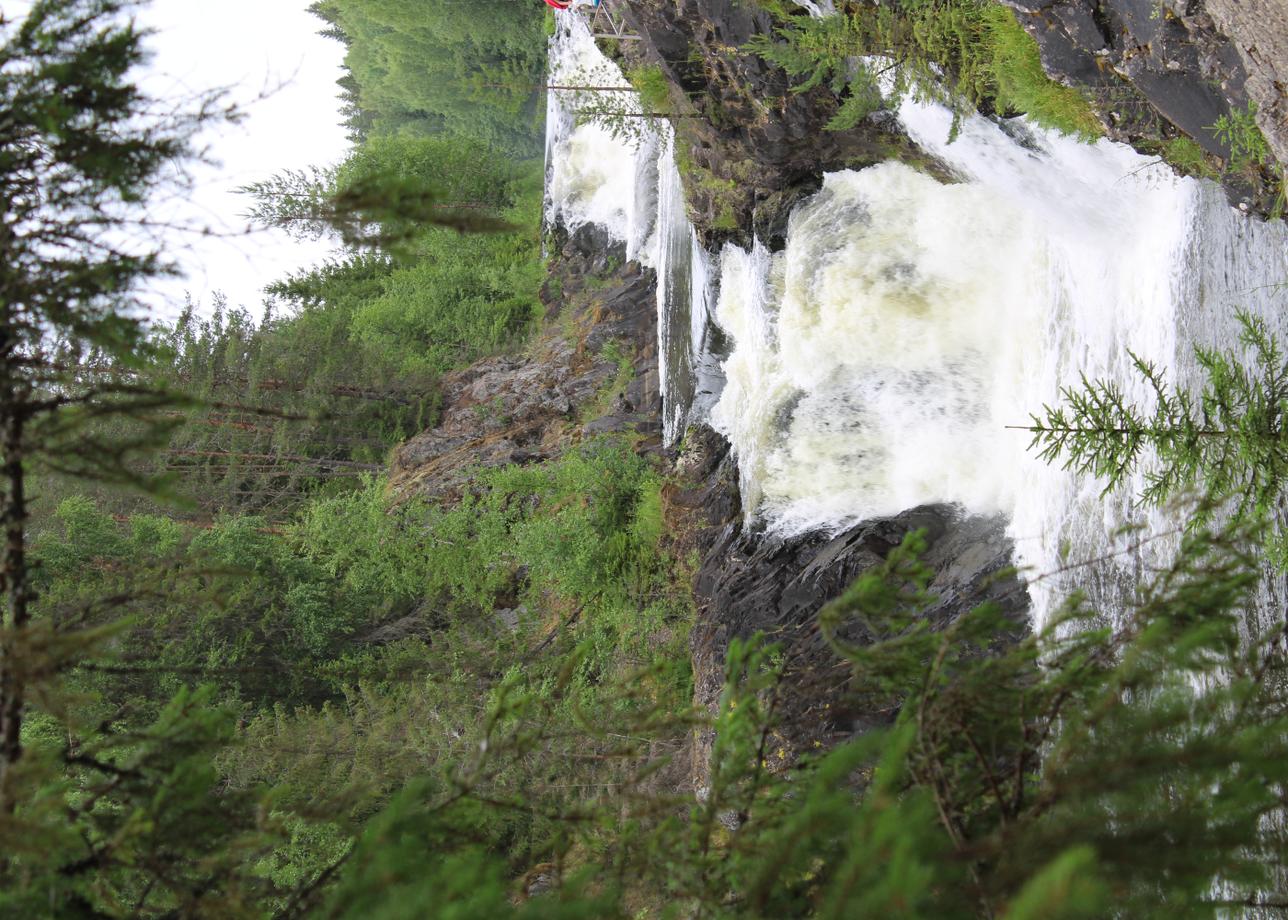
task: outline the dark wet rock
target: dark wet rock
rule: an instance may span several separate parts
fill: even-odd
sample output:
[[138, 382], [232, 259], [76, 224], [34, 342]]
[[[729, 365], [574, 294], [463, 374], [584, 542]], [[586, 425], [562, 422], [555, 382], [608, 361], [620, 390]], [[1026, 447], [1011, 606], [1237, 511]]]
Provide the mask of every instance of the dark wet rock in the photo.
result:
[[582, 427], [583, 437], [592, 437], [596, 435], [611, 433], [634, 433], [650, 435], [661, 435], [662, 424], [652, 413], [625, 413], [606, 415], [590, 421]]
[[1203, 18], [1186, 18], [1169, 5], [1152, 0], [1007, 0], [1024, 26], [1037, 41], [1048, 73], [1060, 82], [1091, 88], [1111, 134], [1129, 142], [1158, 132], [1152, 121], [1160, 116], [1211, 152], [1226, 157], [1228, 150], [1210, 127], [1233, 107], [1246, 105], [1244, 70], [1232, 45]]
[[662, 401], [660, 376], [657, 368], [651, 368], [643, 373], [635, 375], [627, 386], [624, 396], [629, 411], [647, 411], [656, 417], [660, 414]]
[[[1214, 130], [1218, 119], [1257, 103], [1257, 120], [1281, 164], [1288, 154], [1288, 9], [1274, 0], [1005, 0], [1038, 43], [1044, 68], [1054, 80], [1089, 91], [1110, 137], [1156, 153], [1161, 143], [1180, 134], [1191, 138], [1208, 153], [1228, 160], [1231, 146]], [[1226, 179], [1227, 192], [1235, 203], [1255, 193], [1240, 176]], [[1272, 202], [1253, 200], [1253, 208], [1265, 212]]]
[[[929, 590], [937, 599], [924, 615], [939, 629], [984, 601], [998, 604], [1015, 622], [1017, 637], [1026, 630], [1029, 600], [1023, 584], [1012, 573], [1013, 548], [1002, 517], [969, 515], [950, 505], [927, 505], [894, 516], [863, 521], [835, 535], [815, 533], [783, 540], [743, 526], [736, 471], [723, 438], [706, 427], [690, 431], [676, 469], [689, 485], [667, 495], [669, 504], [697, 515], [694, 543], [703, 558], [694, 583], [699, 616], [691, 635], [696, 703], [713, 712], [719, 701], [725, 655], [731, 640], [761, 633], [782, 645], [790, 668], [780, 690], [779, 712], [785, 717], [775, 742], [784, 766], [803, 751], [829, 746], [890, 718], [892, 713], [856, 709], [847, 699], [848, 668], [827, 644], [816, 627], [817, 612], [867, 570], [880, 564], [911, 530], [924, 530], [929, 547], [922, 561], [936, 573]], [[712, 737], [699, 740], [694, 759], [695, 783], [700, 789]], [[873, 638], [852, 626], [841, 637], [857, 644]]]
[[[772, 34], [774, 24], [770, 14], [756, 4], [735, 0], [641, 0], [616, 6], [630, 31], [642, 40], [622, 43], [618, 52], [626, 66], [658, 66], [675, 87], [671, 101], [686, 117], [674, 120], [686, 195], [695, 224], [708, 247], [732, 238], [747, 246], [754, 229], [782, 227], [793, 204], [817, 188], [822, 171], [859, 168], [895, 157], [918, 165], [947, 178], [947, 168], [918, 149], [889, 118], [871, 117], [852, 130], [840, 132], [825, 130], [840, 105], [836, 95], [822, 87], [806, 92], [792, 92], [798, 82], [744, 48], [754, 36]], [[777, 230], [764, 235], [772, 241]]]

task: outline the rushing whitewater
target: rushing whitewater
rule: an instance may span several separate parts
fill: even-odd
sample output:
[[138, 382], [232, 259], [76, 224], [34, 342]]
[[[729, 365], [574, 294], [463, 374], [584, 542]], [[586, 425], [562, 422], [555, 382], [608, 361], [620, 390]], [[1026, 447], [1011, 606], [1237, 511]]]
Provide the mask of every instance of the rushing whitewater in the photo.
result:
[[[955, 502], [974, 512], [1008, 514], [1021, 563], [1040, 574], [1107, 553], [1114, 533], [1140, 516], [1129, 503], [1130, 490], [1102, 499], [1102, 485], [1047, 466], [1026, 450], [1029, 435], [1006, 427], [1023, 424], [1080, 374], [1112, 378], [1142, 402], [1148, 395], [1130, 367], [1129, 350], [1156, 362], [1182, 383], [1197, 381], [1193, 345], [1234, 345], [1236, 306], [1264, 316], [1281, 329], [1288, 267], [1283, 226], [1250, 221], [1228, 207], [1217, 187], [1180, 178], [1121, 144], [1086, 144], [1015, 124], [1008, 133], [984, 118], [967, 119], [956, 142], [947, 143], [951, 115], [937, 106], [905, 102], [899, 115], [911, 136], [958, 172], [964, 181], [947, 186], [898, 163], [827, 175], [822, 191], [792, 213], [785, 252], [725, 248], [716, 316], [735, 344], [725, 368], [728, 382], [711, 420], [735, 445], [746, 506], [754, 519], [781, 535], [833, 529], [928, 502]], [[1116, 594], [1135, 582], [1136, 567], [1164, 557], [1176, 539], [1164, 536], [1078, 577], [1113, 608]], [[1154, 512], [1146, 522], [1157, 535], [1178, 529], [1168, 512]], [[1057, 581], [1045, 578], [1033, 594], [1040, 616]]]
[[633, 143], [616, 136], [602, 123], [583, 119], [578, 123], [577, 112], [588, 104], [587, 98], [607, 97], [607, 107], [619, 105], [625, 110], [636, 104], [636, 97], [618, 67], [601, 54], [582, 17], [572, 13], [558, 13], [556, 33], [549, 43], [548, 80], [552, 86], [622, 87], [622, 91], [575, 92], [561, 89], [548, 91], [546, 133], [546, 223], [562, 223], [571, 232], [586, 224], [600, 225], [614, 238], [627, 244], [630, 259], [648, 251], [652, 228], [651, 187], [656, 185], [655, 169], [650, 182], [649, 159], [644, 150], [654, 142]]
[[[549, 106], [547, 219], [572, 229], [594, 222], [657, 273], [659, 346], [667, 440], [672, 443], [711, 403], [710, 422], [730, 439], [737, 457], [745, 507], [752, 521], [781, 536], [841, 527], [929, 502], [953, 502], [972, 512], [1007, 514], [1020, 562], [1035, 576], [1064, 569], [1108, 609], [1116, 608], [1143, 568], [1167, 559], [1177, 542], [1178, 520], [1170, 509], [1141, 513], [1130, 501], [1140, 482], [1102, 498], [1102, 485], [1042, 464], [1027, 448], [1028, 434], [1006, 427], [1024, 424], [1080, 376], [1114, 379], [1134, 399], [1147, 403], [1149, 394], [1132, 369], [1129, 351], [1155, 362], [1182, 385], [1200, 382], [1193, 345], [1232, 346], [1237, 340], [1236, 307], [1261, 315], [1283, 333], [1288, 311], [1288, 236], [1281, 225], [1258, 222], [1231, 210], [1217, 186], [1182, 178], [1121, 144], [1083, 144], [1013, 120], [1004, 128], [979, 116], [964, 119], [958, 139], [948, 144], [951, 115], [938, 106], [905, 101], [898, 114], [910, 136], [957, 172], [963, 181], [944, 185], [898, 162], [827, 175], [822, 190], [792, 213], [784, 252], [726, 247], [716, 264], [704, 250], [686, 216], [671, 127], [654, 123], [626, 140], [574, 113], [584, 100], [552, 91]], [[621, 72], [601, 54], [581, 17], [561, 13], [551, 47], [551, 83], [627, 86]], [[1032, 584], [1039, 617], [1069, 586], [1045, 576]], [[712, 313], [734, 344], [722, 368], [709, 348]], [[1126, 553], [1113, 535], [1134, 522], [1147, 526]], [[1076, 562], [1108, 556], [1107, 562], [1085, 568]], [[639, 99], [623, 92], [624, 110]]]
[[[665, 441], [674, 443], [693, 411], [703, 411], [714, 398], [711, 362], [705, 347], [710, 319], [710, 260], [687, 217], [683, 188], [674, 155], [674, 131], [665, 121], [629, 120], [629, 133], [610, 131], [611, 116], [585, 118], [586, 111], [639, 111], [641, 105], [635, 92], [575, 92], [560, 90], [550, 92], [547, 113], [546, 223], [561, 223], [569, 232], [592, 223], [626, 246], [626, 256], [654, 269], [657, 275], [659, 368], [662, 385]], [[557, 86], [630, 87], [620, 70], [600, 52], [585, 21], [575, 12], [556, 13], [558, 28], [550, 43], [550, 82]]]

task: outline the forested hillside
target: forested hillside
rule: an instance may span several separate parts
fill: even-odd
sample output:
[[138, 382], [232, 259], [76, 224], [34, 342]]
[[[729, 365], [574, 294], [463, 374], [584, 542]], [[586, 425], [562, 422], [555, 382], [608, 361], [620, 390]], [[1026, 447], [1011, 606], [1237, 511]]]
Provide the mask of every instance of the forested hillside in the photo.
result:
[[356, 142], [374, 135], [405, 134], [413, 136], [444, 135], [484, 140], [496, 156], [539, 156], [544, 100], [539, 88], [544, 78], [545, 42], [539, 11], [521, 0], [502, 0], [484, 7], [462, 0], [416, 3], [399, 0], [317, 0], [310, 9], [331, 25], [328, 33], [347, 45], [346, 121]]
[[[546, 11], [532, 0], [317, 0], [319, 27], [347, 47], [342, 113], [354, 145], [344, 162], [279, 175], [244, 189], [250, 216], [302, 237], [332, 237], [344, 254], [270, 286], [261, 310], [188, 308], [174, 324], [147, 322], [133, 291], [167, 270], [165, 237], [138, 252], [118, 248], [222, 112], [216, 95], [175, 105], [146, 96], [136, 78], [147, 47], [120, 0], [36, 0], [23, 18], [0, 16], [0, 555], [0, 917], [295, 918], [1049, 918], [1262, 916], [1284, 909], [1288, 740], [1283, 629], [1249, 636], [1244, 619], [1268, 560], [1283, 566], [1285, 359], [1267, 328], [1246, 319], [1244, 350], [1199, 352], [1208, 385], [1192, 392], [1135, 363], [1159, 408], [1136, 406], [1111, 384], [1086, 379], [1030, 425], [1047, 458], [1124, 483], [1148, 447], [1172, 463], [1145, 503], [1183, 502], [1191, 512], [1174, 559], [1133, 581], [1133, 604], [1115, 620], [1075, 593], [1042, 624], [1027, 619], [1025, 587], [995, 550], [1002, 528], [941, 504], [796, 540], [748, 518], [730, 445], [700, 424], [664, 445], [657, 275], [599, 227], [541, 226]], [[693, 106], [679, 161], [692, 202], [734, 193], [781, 210], [798, 189], [739, 188], [707, 167], [748, 139], [858, 131], [863, 135], [749, 163], [745, 175], [814, 175], [824, 157], [905, 155], [936, 176], [947, 172], [890, 134], [867, 73], [844, 62], [860, 40], [928, 34], [937, 50], [900, 60], [899, 93], [950, 63], [953, 124], [977, 109], [1021, 108], [1073, 132], [1085, 131], [1088, 102], [1047, 79], [1011, 13], [986, 3], [915, 3], [895, 17], [883, 3], [827, 25], [774, 1], [723, 12], [758, 38], [740, 49], [722, 43], [721, 22], [671, 21], [669, 4], [647, 4], [631, 72], [658, 111]], [[744, 130], [727, 85], [735, 57], [777, 91]], [[691, 238], [731, 233], [727, 217], [701, 224]], [[786, 426], [804, 391], [769, 426]], [[906, 282], [908, 260], [880, 283]]]
[[[441, 508], [420, 500], [393, 505], [382, 480], [390, 449], [435, 422], [442, 375], [483, 356], [520, 349], [544, 314], [539, 228], [545, 27], [541, 13], [469, 23], [460, 4], [320, 3], [315, 9], [328, 33], [349, 46], [345, 112], [355, 145], [345, 163], [276, 177], [245, 190], [251, 216], [300, 236], [331, 236], [346, 245], [343, 257], [276, 282], [258, 314], [216, 300], [212, 311], [153, 326], [115, 316], [111, 280], [100, 293], [103, 333], [75, 317], [49, 341], [33, 327], [21, 360], [42, 362], [49, 392], [82, 392], [53, 423], [54, 443], [28, 470], [25, 575], [30, 608], [5, 622], [5, 734], [3, 912], [16, 917], [84, 910], [95, 914], [253, 916], [314, 902], [313, 884], [334, 872], [369, 819], [400, 788], [477, 743], [480, 713], [537, 619], [505, 643], [486, 618], [498, 596], [530, 592], [550, 605], [593, 604], [606, 617], [664, 572], [653, 562], [649, 524], [622, 543], [658, 486], [640, 460], [609, 444], [524, 476], [497, 471], [463, 506]], [[103, 126], [144, 118], [139, 173], [103, 174], [89, 160], [67, 160], [91, 194], [126, 194], [119, 225], [131, 227], [128, 202], [166, 156], [184, 153], [186, 121], [150, 125], [128, 75], [142, 48], [110, 0], [39, 2], [24, 24], [5, 22], [6, 53], [35, 67], [3, 78], [11, 106], [34, 105], [33, 88], [56, 73], [68, 92], [117, 93]], [[417, 706], [461, 726], [448, 746], [406, 738], [401, 728]], [[123, 282], [161, 270], [161, 259], [118, 266], [110, 253], [86, 272], [118, 272]], [[585, 546], [575, 568], [541, 538], [562, 529]], [[600, 489], [613, 513], [598, 520], [579, 496]], [[26, 622], [65, 636], [56, 650], [22, 631]], [[534, 515], [528, 502], [543, 495], [573, 507]], [[538, 672], [553, 681], [561, 658], [552, 654]], [[626, 570], [638, 573], [640, 589], [617, 583]], [[19, 680], [12, 668], [20, 657], [35, 662]], [[98, 23], [102, 34], [78, 34], [78, 23]], [[66, 810], [34, 806], [68, 796]]]

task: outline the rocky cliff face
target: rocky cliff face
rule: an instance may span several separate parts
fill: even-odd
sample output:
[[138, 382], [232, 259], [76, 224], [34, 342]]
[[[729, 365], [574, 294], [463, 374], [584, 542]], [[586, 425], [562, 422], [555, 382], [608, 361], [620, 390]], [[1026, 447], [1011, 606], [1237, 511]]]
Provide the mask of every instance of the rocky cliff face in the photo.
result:
[[[1004, 0], [1038, 43], [1044, 67], [1054, 80], [1089, 91], [1110, 137], [1155, 153], [1157, 143], [1183, 134], [1223, 161], [1231, 159], [1231, 145], [1213, 129], [1219, 119], [1256, 106], [1256, 119], [1280, 164], [1288, 164], [1288, 8], [1274, 0]], [[1224, 181], [1232, 202], [1263, 213], [1273, 208], [1273, 191], [1263, 187], [1273, 178], [1269, 169], [1266, 176], [1229, 174]]]
[[753, 233], [772, 245], [784, 231], [787, 214], [796, 201], [818, 189], [823, 171], [862, 167], [893, 158], [919, 163], [946, 178], [949, 172], [914, 146], [889, 120], [872, 119], [845, 133], [828, 131], [824, 127], [838, 110], [837, 96], [822, 87], [803, 93], [792, 92], [795, 81], [743, 47], [756, 35], [773, 34], [773, 19], [760, 5], [742, 0], [639, 0], [613, 6], [639, 41], [623, 42], [617, 51], [625, 67], [652, 66], [660, 68], [674, 88], [671, 102], [683, 116], [672, 121], [679, 136], [677, 148], [692, 220], [709, 247], [729, 238], [749, 246]]
[[[855, 707], [846, 694], [849, 671], [820, 635], [816, 620], [821, 608], [888, 555], [911, 530], [925, 532], [929, 548], [922, 561], [936, 573], [928, 591], [937, 599], [924, 614], [935, 629], [943, 628], [965, 612], [985, 602], [997, 604], [1016, 625], [1017, 637], [1026, 629], [1029, 604], [1026, 589], [1013, 572], [1013, 545], [1005, 533], [1006, 519], [965, 514], [950, 505], [927, 505], [894, 516], [864, 521], [837, 534], [814, 534], [783, 540], [746, 526], [738, 494], [737, 473], [725, 439], [705, 426], [690, 432], [677, 465], [679, 483], [667, 496], [670, 506], [687, 515], [693, 543], [703, 558], [694, 586], [698, 616], [691, 635], [696, 704], [715, 714], [722, 686], [724, 659], [731, 640], [760, 633], [782, 646], [787, 669], [777, 699], [782, 722], [774, 742], [771, 767], [788, 767], [799, 754], [836, 743], [892, 719], [895, 713]], [[703, 787], [713, 736], [697, 738], [693, 761], [694, 786]], [[852, 626], [841, 638], [856, 645], [874, 639]]]
[[1176, 8], [1150, 0], [1055, 0], [1008, 0], [1020, 20], [1037, 41], [1048, 73], [1065, 84], [1091, 88], [1110, 133], [1129, 142], [1158, 130], [1160, 118], [1184, 132], [1212, 154], [1227, 156], [1230, 150], [1209, 127], [1234, 107], [1246, 107], [1246, 75], [1235, 47], [1214, 29], [1211, 18], [1199, 12], [1187, 16], [1185, 3]]
[[[874, 116], [849, 131], [831, 132], [823, 128], [837, 108], [837, 98], [825, 87], [793, 94], [791, 79], [744, 48], [755, 35], [773, 34], [773, 19], [759, 4], [729, 0], [641, 0], [620, 7], [626, 26], [642, 40], [622, 43], [618, 52], [626, 66], [658, 65], [676, 88], [672, 102], [684, 116], [674, 122], [688, 156], [687, 189], [694, 220], [709, 243], [732, 238], [746, 244], [750, 230], [772, 245], [792, 204], [816, 188], [821, 171], [861, 167], [892, 158], [918, 164], [931, 173], [950, 178], [942, 166], [915, 148], [889, 120]], [[1281, 167], [1288, 162], [1288, 9], [1281, 0], [1004, 0], [1038, 43], [1047, 74], [1090, 95], [1109, 136], [1155, 155], [1167, 141], [1185, 135], [1209, 154], [1229, 162], [1232, 148], [1213, 128], [1219, 118], [1256, 106], [1256, 119]], [[1273, 165], [1223, 177], [1231, 202], [1264, 215], [1275, 210], [1276, 173]]]
[[544, 329], [522, 354], [491, 357], [444, 377], [439, 422], [398, 447], [391, 465], [391, 487], [399, 496], [416, 494], [440, 500], [451, 500], [467, 488], [472, 470], [548, 460], [589, 435], [616, 431], [637, 436], [641, 450], [660, 450], [661, 433], [655, 299], [656, 283], [653, 273], [635, 263], [625, 263], [623, 246], [612, 244], [602, 232], [588, 225], [570, 238], [556, 232], [557, 255], [550, 263], [550, 276], [541, 294], [548, 310]]
[[1206, 10], [1217, 29], [1229, 38], [1239, 57], [1247, 77], [1244, 89], [1247, 97], [1257, 105], [1256, 120], [1280, 164], [1288, 164], [1288, 5], [1280, 0], [1206, 0]]

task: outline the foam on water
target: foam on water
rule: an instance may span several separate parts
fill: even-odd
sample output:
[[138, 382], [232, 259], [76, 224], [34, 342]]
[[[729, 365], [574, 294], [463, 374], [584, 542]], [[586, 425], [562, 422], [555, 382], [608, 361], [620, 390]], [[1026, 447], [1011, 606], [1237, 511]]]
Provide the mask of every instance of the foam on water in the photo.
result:
[[[552, 90], [547, 93], [546, 186], [546, 220], [550, 223], [562, 222], [571, 232], [588, 223], [603, 226], [614, 238], [640, 249], [646, 241], [639, 239], [638, 204], [646, 204], [646, 195], [637, 194], [637, 172], [641, 158], [639, 145], [620, 139], [600, 123], [577, 123], [578, 94], [564, 90]], [[629, 86], [619, 69], [600, 52], [584, 20], [575, 13], [556, 13], [557, 29], [549, 44], [549, 82], [556, 86]], [[613, 98], [621, 97], [623, 106], [633, 105], [634, 92], [610, 93]]]
[[[927, 502], [956, 502], [973, 511], [1007, 513], [1020, 559], [1035, 572], [1053, 572], [1067, 560], [1104, 555], [1114, 531], [1141, 516], [1130, 507], [1131, 488], [1105, 499], [1098, 484], [1047, 466], [1026, 450], [1028, 435], [1005, 427], [1023, 424], [1080, 374], [1113, 378], [1138, 400], [1148, 396], [1130, 364], [1129, 350], [1175, 371], [1182, 383], [1196, 380], [1193, 344], [1222, 345], [1235, 341], [1234, 306], [1263, 314], [1282, 327], [1287, 236], [1282, 227], [1249, 220], [1228, 208], [1216, 186], [1179, 178], [1121, 144], [1084, 144], [1017, 123], [1005, 131], [983, 118], [967, 118], [955, 143], [947, 143], [951, 114], [936, 106], [906, 101], [898, 114], [911, 135], [966, 180], [947, 186], [897, 163], [827, 175], [823, 189], [793, 213], [783, 253], [725, 248], [716, 317], [735, 342], [725, 369], [728, 381], [711, 421], [730, 438], [738, 457], [746, 507], [753, 517], [780, 534], [832, 529]], [[1110, 594], [1135, 581], [1136, 568], [1166, 556], [1176, 539], [1160, 538], [1095, 573]], [[1044, 578], [1034, 590], [1039, 615], [1064, 586]], [[1177, 529], [1168, 511], [1147, 515], [1156, 533]]]
[[[674, 131], [665, 121], [631, 123], [629, 136], [615, 133], [598, 121], [577, 118], [577, 110], [586, 105], [590, 94], [551, 91], [548, 101], [546, 223], [562, 223], [570, 232], [592, 223], [626, 246], [626, 256], [656, 270], [659, 358], [665, 439], [674, 443], [694, 411], [702, 412], [712, 399], [698, 384], [709, 315], [711, 262], [687, 216], [683, 188], [674, 155]], [[560, 86], [629, 86], [620, 70], [600, 52], [585, 21], [576, 12], [556, 13], [557, 29], [550, 43], [550, 83]], [[612, 93], [613, 107], [638, 111], [641, 105], [635, 92]]]

